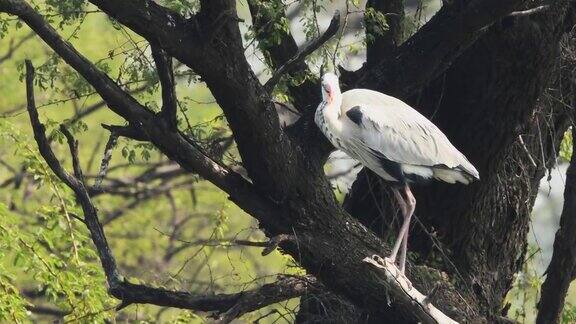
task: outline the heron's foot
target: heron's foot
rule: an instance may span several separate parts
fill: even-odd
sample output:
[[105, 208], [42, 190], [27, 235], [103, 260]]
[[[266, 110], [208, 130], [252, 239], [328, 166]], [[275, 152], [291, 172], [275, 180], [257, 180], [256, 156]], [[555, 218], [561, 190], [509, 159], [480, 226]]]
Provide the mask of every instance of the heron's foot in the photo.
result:
[[407, 285], [408, 290], [412, 290], [413, 286], [411, 282], [405, 275], [406, 274], [402, 274], [402, 276], [405, 281]]
[[408, 291], [412, 290], [413, 286], [411, 282], [407, 277], [404, 272], [400, 271], [399, 272], [395, 277], [402, 285], [403, 287], [405, 286]]
[[390, 257], [386, 257], [382, 259], [384, 260], [384, 262], [387, 267], [394, 268], [397, 272], [401, 272], [400, 271], [396, 264], [394, 259]]
[[401, 284], [404, 283], [403, 286], [404, 286], [408, 289], [406, 290], [410, 290], [414, 287], [413, 286], [411, 282], [406, 276], [404, 272], [399, 269], [395, 262], [395, 260], [389, 257], [385, 257], [384, 260], [385, 265], [392, 274]]

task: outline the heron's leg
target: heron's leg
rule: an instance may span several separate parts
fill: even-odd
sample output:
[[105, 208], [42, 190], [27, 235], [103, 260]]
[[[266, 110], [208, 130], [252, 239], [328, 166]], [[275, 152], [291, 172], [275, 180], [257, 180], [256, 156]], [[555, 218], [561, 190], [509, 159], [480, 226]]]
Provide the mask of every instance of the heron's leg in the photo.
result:
[[398, 189], [392, 189], [395, 196], [402, 212], [404, 220], [403, 224], [399, 232], [391, 254], [389, 258], [390, 262], [395, 263], [398, 251], [399, 251], [401, 244], [403, 240], [404, 233], [404, 229], [407, 225], [407, 218], [408, 206]]
[[395, 188], [391, 188], [392, 192], [393, 192], [401, 211], [403, 218], [406, 213], [407, 211], [407, 205], [399, 190]]
[[400, 267], [400, 271], [403, 275], [405, 272], [405, 263], [407, 254], [407, 250], [408, 236], [409, 230], [407, 230], [404, 234], [402, 238], [402, 242], [400, 250], [400, 258], [399, 263]]
[[405, 191], [407, 207], [407, 211], [405, 221], [408, 225], [408, 229], [404, 233], [402, 240], [402, 247], [400, 257], [400, 271], [403, 275], [405, 272], [405, 266], [407, 250], [408, 239], [409, 233], [409, 225], [416, 206], [416, 200], [407, 184], [404, 189]]

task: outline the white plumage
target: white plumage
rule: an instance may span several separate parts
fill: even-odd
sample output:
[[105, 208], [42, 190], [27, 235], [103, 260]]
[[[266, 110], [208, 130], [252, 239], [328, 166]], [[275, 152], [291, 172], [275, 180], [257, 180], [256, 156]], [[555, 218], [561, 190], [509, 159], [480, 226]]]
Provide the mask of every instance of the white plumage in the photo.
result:
[[390, 258], [393, 264], [400, 245], [404, 241], [400, 264], [400, 269], [403, 274], [407, 240], [408, 226], [415, 207], [415, 199], [410, 190], [409, 184], [434, 179], [450, 183], [458, 182], [468, 184], [479, 177], [478, 171], [450, 142], [446, 136], [429, 120], [401, 100], [375, 91], [364, 89], [354, 89], [341, 93], [337, 76], [329, 72], [322, 77], [322, 92], [323, 100], [316, 111], [315, 122], [333, 145], [361, 163], [392, 184], [394, 193], [405, 217], [405, 220]]

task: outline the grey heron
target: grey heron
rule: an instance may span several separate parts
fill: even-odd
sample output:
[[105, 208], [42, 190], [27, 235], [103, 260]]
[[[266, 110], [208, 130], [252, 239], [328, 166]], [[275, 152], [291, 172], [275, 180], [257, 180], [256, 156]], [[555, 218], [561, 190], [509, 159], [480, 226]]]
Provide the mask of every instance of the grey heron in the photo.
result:
[[437, 180], [449, 183], [461, 183], [466, 184], [479, 179], [479, 173], [466, 157], [453, 146], [446, 136], [432, 122], [401, 100], [378, 92], [366, 89], [354, 89], [341, 93], [338, 78], [333, 72], [322, 75], [322, 101], [315, 112], [315, 122], [331, 143], [391, 184], [393, 192], [404, 218], [391, 254], [385, 261], [394, 266], [400, 248], [399, 272], [404, 275], [410, 221], [416, 206], [416, 200], [410, 189], [411, 184]]

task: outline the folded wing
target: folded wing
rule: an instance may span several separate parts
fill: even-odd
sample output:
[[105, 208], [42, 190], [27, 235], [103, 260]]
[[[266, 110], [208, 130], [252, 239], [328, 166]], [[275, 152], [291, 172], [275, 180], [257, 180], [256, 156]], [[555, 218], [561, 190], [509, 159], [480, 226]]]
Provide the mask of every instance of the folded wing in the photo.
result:
[[[435, 177], [448, 182], [458, 181], [468, 183], [474, 178], [479, 179], [478, 172], [465, 156], [454, 147], [443, 133], [429, 120], [412, 108], [400, 100], [374, 91], [363, 89], [349, 90], [343, 94], [342, 117], [346, 119], [343, 131], [347, 132], [346, 137], [355, 147], [363, 146], [372, 151], [391, 161], [412, 166], [420, 166], [433, 168]], [[458, 179], [463, 175], [464, 179]]]

